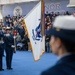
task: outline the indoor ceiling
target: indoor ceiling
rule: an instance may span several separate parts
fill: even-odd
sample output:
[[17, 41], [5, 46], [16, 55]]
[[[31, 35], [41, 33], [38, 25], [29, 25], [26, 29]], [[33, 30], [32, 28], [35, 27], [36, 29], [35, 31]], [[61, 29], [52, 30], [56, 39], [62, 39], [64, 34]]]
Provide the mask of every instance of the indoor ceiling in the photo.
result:
[[0, 0], [0, 5], [7, 4], [11, 4], [18, 3], [27, 2], [38, 1], [40, 0]]

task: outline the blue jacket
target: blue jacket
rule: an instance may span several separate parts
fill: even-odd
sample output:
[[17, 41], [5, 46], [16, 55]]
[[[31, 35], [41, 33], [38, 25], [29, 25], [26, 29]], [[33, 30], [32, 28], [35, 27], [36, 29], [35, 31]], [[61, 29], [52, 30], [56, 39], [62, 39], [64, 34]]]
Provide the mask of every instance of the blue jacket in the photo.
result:
[[2, 40], [4, 36], [2, 32], [0, 32], [0, 50], [4, 50], [4, 43], [1, 43], [1, 41], [5, 42]]
[[5, 49], [7, 50], [11, 50], [12, 48], [13, 50], [12, 45], [14, 45], [14, 39], [12, 34], [9, 34], [11, 35], [7, 37], [7, 36], [4, 37]]
[[47, 70], [42, 72], [41, 75], [75, 75], [75, 54], [71, 54], [71, 55], [66, 56], [60, 59], [56, 64], [56, 65], [51, 68], [47, 69]]

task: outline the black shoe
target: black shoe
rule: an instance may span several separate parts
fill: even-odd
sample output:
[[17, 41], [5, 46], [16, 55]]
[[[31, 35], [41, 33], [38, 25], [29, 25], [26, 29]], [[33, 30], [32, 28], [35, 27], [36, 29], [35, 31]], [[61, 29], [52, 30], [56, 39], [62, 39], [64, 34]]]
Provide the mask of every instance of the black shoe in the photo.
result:
[[14, 68], [7, 68], [8, 70], [12, 70]]
[[0, 71], [4, 71], [4, 69], [0, 69]]

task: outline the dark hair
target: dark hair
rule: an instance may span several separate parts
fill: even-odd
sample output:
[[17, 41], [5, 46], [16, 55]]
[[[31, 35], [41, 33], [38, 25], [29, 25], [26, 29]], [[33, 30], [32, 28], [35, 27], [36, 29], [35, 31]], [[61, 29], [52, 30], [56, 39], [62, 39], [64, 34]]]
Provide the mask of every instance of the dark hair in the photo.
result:
[[74, 42], [67, 40], [60, 38], [67, 51], [67, 52], [74, 53], [75, 51], [75, 42]]
[[[65, 48], [66, 48], [67, 52], [74, 53], [75, 51], [75, 42], [65, 39], [64, 39], [60, 37], [59, 37]], [[56, 38], [57, 38], [57, 36], [53, 36]]]

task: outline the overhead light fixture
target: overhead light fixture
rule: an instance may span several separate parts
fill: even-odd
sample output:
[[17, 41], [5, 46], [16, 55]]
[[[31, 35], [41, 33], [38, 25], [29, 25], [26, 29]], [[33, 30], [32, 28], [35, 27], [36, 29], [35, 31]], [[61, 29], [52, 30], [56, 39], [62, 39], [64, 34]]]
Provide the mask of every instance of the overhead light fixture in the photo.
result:
[[70, 0], [68, 5], [66, 6], [69, 7], [75, 7], [75, 0]]

